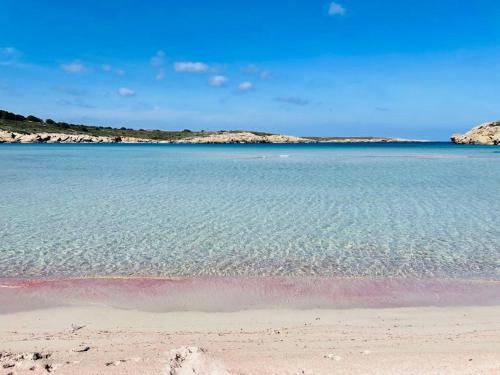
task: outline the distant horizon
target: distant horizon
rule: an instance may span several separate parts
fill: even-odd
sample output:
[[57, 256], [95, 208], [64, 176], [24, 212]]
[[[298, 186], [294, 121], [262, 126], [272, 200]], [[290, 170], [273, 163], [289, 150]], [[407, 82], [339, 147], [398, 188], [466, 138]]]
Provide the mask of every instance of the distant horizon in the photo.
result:
[[[203, 131], [212, 132], [237, 131], [248, 132], [258, 132], [274, 134], [283, 134], [302, 137], [333, 138], [406, 138], [404, 137], [393, 137], [389, 136], [364, 134], [365, 135], [331, 135], [327, 134], [323, 135], [294, 134], [285, 132], [279, 133], [275, 133], [265, 130], [257, 130], [249, 128], [235, 128], [215, 129], [209, 130], [193, 128], [173, 128], [169, 129], [155, 128], [131, 125], [127, 127], [134, 130], [157, 131], [155, 130], [168, 131], [179, 131], [186, 130], [197, 132], [205, 132]], [[105, 124], [97, 124], [82, 122], [78, 122], [74, 125], [82, 125], [94, 127], [110, 127], [108, 126], [118, 129], [122, 126], [119, 124], [115, 125]], [[48, 120], [53, 120], [57, 122], [69, 122], [66, 120], [60, 120], [47, 116], [41, 116], [31, 113], [15, 113], [20, 114], [26, 117], [30, 115], [38, 117], [45, 121]], [[434, 142], [450, 142], [449, 137], [445, 140], [436, 140], [428, 138], [417, 138], [421, 140], [428, 140]], [[6, 109], [0, 108], [1, 111]]]
[[[387, 139], [391, 138], [398, 139], [396, 138], [406, 139], [401, 137], [388, 137], [373, 135], [361, 135], [357, 136], [343, 135], [337, 135], [333, 136], [329, 135], [320, 136], [310, 135], [300, 135], [279, 133], [285, 135], [297, 136], [307, 138], [375, 138]], [[172, 132], [182, 132], [187, 131], [195, 133], [205, 132], [205, 129], [160, 129], [144, 127], [137, 127], [131, 126], [125, 130], [137, 130], [149, 132], [161, 131]], [[28, 117], [33, 116], [44, 122], [51, 124], [56, 123], [62, 123], [65, 121], [59, 121], [56, 119], [49, 117], [45, 118], [36, 116], [32, 114], [14, 113], [10, 111], [0, 108], [0, 114], [5, 111], [15, 115], [22, 115], [30, 121]], [[207, 130], [206, 132], [241, 132], [277, 134], [275, 133], [265, 131], [256, 131], [252, 129], [230, 129]], [[109, 128], [110, 126], [103, 124], [97, 124], [81, 123], [75, 124], [69, 123], [69, 125], [105, 128]], [[445, 141], [429, 139], [427, 138], [420, 138], [414, 140], [442, 143], [451, 142], [449, 139]], [[111, 128], [117, 130], [126, 129], [118, 125]], [[66, 128], [61, 128], [62, 133]], [[17, 130], [10, 130], [15, 132]], [[2, 117], [0, 116], [0, 122]]]
[[482, 0], [472, 3], [447, 0], [437, 3], [426, 0], [417, 3], [408, 1], [296, 0], [285, 4], [258, 0], [247, 5], [223, 0], [208, 3], [192, 0], [179, 3], [146, 3], [135, 0], [85, 1], [24, 1], [4, 0], [0, 6], [0, 21], [4, 26], [0, 40], [0, 101], [4, 110], [67, 122], [95, 125], [168, 130], [244, 130], [316, 137], [391, 137], [448, 141], [451, 134], [464, 132], [481, 123], [500, 119], [500, 4], [492, 0]]

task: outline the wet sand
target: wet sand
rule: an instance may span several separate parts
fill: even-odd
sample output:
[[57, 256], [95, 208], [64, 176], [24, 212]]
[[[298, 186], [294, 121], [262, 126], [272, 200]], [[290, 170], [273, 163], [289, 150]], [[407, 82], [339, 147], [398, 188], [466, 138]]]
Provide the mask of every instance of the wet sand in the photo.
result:
[[500, 280], [477, 280], [385, 278], [335, 278], [301, 277], [180, 277], [173, 278], [151, 277], [103, 277], [99, 278], [20, 279], [0, 279], [0, 313], [64, 306], [85, 306], [99, 304], [118, 308], [160, 312], [181, 311], [200, 311], [213, 312], [258, 309], [299, 309], [322, 308], [328, 309], [439, 306], [467, 306], [500, 305]]

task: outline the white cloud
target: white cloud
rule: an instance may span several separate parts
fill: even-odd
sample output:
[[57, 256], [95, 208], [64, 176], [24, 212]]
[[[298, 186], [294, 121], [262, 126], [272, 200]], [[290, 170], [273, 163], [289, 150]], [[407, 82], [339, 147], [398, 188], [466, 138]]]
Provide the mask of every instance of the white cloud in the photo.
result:
[[125, 70], [121, 69], [116, 69], [115, 72], [116, 74], [121, 76], [125, 75], [126, 71], [125, 73]]
[[209, 85], [212, 86], [217, 87], [222, 86], [228, 82], [228, 81], [227, 77], [220, 75], [216, 75], [211, 77], [210, 77], [208, 81]]
[[61, 63], [61, 68], [65, 71], [69, 73], [80, 73], [84, 71], [85, 71], [85, 66], [80, 62], [76, 61], [68, 63], [62, 64]]
[[118, 89], [118, 94], [123, 97], [131, 97], [135, 95], [135, 93], [134, 91], [130, 89], [125, 87], [122, 87]]
[[165, 60], [165, 54], [162, 50], [158, 50], [155, 55], [151, 58], [151, 65], [156, 66], [161, 66], [164, 64]]
[[158, 72], [156, 76], [155, 77], [156, 80], [162, 80], [165, 76], [165, 71], [162, 67]]
[[200, 62], [175, 62], [174, 67], [175, 71], [180, 72], [190, 72], [199, 73], [208, 71], [209, 67], [207, 64]]
[[331, 15], [344, 15], [346, 11], [344, 7], [340, 4], [335, 2], [331, 2], [329, 8], [328, 14]]
[[106, 72], [110, 72], [112, 69], [111, 65], [107, 64], [103, 64], [102, 66], [102, 70]]
[[238, 87], [240, 91], [247, 91], [252, 90], [254, 86], [253, 85], [252, 83], [248, 81], [243, 81], [245, 82], [240, 83]]

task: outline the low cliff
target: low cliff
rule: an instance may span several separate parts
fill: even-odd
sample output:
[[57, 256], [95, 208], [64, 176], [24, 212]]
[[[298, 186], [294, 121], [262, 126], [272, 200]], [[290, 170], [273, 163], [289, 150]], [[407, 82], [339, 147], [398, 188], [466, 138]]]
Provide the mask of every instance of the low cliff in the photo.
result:
[[310, 139], [284, 135], [263, 135], [246, 132], [227, 132], [217, 133], [201, 136], [188, 137], [179, 140], [161, 141], [149, 139], [129, 137], [117, 137], [95, 136], [82, 134], [40, 133], [24, 134], [13, 132], [0, 130], [0, 143], [172, 143], [195, 144], [214, 144], [218, 143], [222, 144], [226, 143], [230, 144], [235, 143], [304, 143], [311, 142]]
[[129, 137], [118, 137], [96, 136], [81, 134], [48, 133], [39, 133], [23, 134], [15, 132], [0, 130], [0, 143], [116, 143], [120, 142], [127, 143], [156, 143], [156, 141], [145, 139]]
[[184, 138], [164, 139], [154, 139], [123, 136], [102, 136], [86, 134], [73, 134], [46, 132], [22, 133], [0, 129], [0, 143], [161, 143], [184, 144], [251, 144], [274, 143], [272, 144], [297, 143], [382, 143], [427, 142], [420, 140], [393, 138], [369, 137], [320, 137], [308, 138], [277, 134], [253, 133], [251, 132], [237, 131], [206, 132], [201, 135], [184, 136]]
[[227, 143], [307, 143], [312, 142], [310, 139], [292, 136], [271, 134], [267, 135], [256, 134], [248, 132], [238, 132], [234, 133], [228, 132], [218, 133], [200, 137], [190, 137], [174, 142], [177, 143], [200, 144]]

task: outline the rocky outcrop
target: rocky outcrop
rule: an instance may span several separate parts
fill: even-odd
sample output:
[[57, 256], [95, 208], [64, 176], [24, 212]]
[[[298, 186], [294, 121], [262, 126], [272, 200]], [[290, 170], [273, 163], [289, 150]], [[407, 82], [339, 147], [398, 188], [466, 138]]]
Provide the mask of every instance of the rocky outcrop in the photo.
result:
[[153, 140], [129, 137], [112, 137], [96, 136], [81, 134], [46, 133], [42, 133], [24, 134], [13, 132], [0, 130], [0, 143], [116, 143], [120, 142], [125, 143], [157, 143]]
[[500, 145], [500, 121], [496, 121], [494, 122], [487, 122], [473, 128], [469, 131], [464, 134], [455, 134], [451, 136], [451, 141], [458, 144], [469, 144], [492, 145]]
[[248, 132], [223, 132], [202, 136], [185, 138], [174, 142], [176, 143], [199, 144], [230, 144], [243, 143], [247, 144], [262, 143], [304, 143], [313, 142], [312, 140], [305, 138], [283, 135], [260, 135]]
[[353, 138], [347, 137], [327, 137], [323, 138], [313, 139], [319, 143], [418, 143], [433, 142], [429, 140], [417, 139], [396, 138], [374, 137], [351, 137]]
[[209, 134], [202, 136], [184, 138], [179, 140], [167, 141], [159, 141], [148, 139], [129, 137], [108, 137], [79, 134], [45, 133], [24, 134], [13, 132], [0, 130], [0, 143], [170, 143], [203, 144], [246, 143], [301, 143], [312, 142], [312, 140], [298, 137], [282, 135], [259, 135], [248, 132], [225, 132]]
[[426, 142], [421, 140], [402, 139], [398, 138], [363, 137], [309, 138], [275, 134], [257, 134], [249, 132], [226, 132], [206, 133], [202, 136], [195, 136], [172, 140], [156, 140], [132, 137], [124, 137], [116, 136], [112, 137], [83, 134], [47, 133], [46, 132], [27, 134], [18, 133], [4, 130], [0, 130], [0, 143], [166, 143], [189, 144], [251, 144], [270, 143], [274, 144], [293, 143], [334, 143], [403, 142]]

